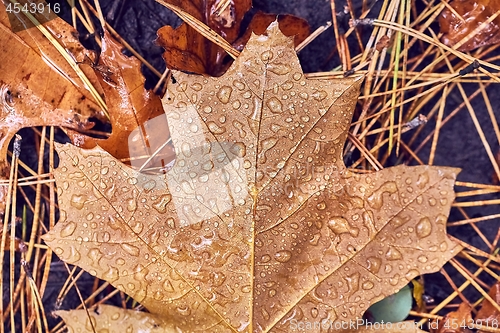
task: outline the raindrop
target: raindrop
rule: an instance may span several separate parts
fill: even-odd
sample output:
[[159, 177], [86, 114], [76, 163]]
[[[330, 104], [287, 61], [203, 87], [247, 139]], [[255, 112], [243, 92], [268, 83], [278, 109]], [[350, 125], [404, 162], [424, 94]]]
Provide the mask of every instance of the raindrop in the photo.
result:
[[272, 258], [268, 255], [263, 255], [261, 259], [262, 262], [265, 263], [269, 262], [271, 259]]
[[289, 90], [293, 88], [293, 83], [291, 81], [287, 81], [285, 82], [281, 85], [281, 88], [284, 90]]
[[293, 79], [297, 81], [301, 79], [302, 75], [302, 73], [296, 72], [298, 73], [294, 73], [292, 77], [293, 77]]
[[226, 104], [229, 102], [232, 91], [232, 88], [228, 86], [224, 86], [218, 91], [217, 95], [218, 99], [222, 102], [220, 103]]
[[382, 262], [381, 259], [380, 259], [376, 257], [368, 257], [367, 260], [367, 269], [374, 274], [377, 274], [379, 271], [381, 267]]
[[427, 172], [423, 172], [425, 173], [420, 174], [418, 179], [416, 183], [417, 186], [421, 189], [422, 189], [428, 184], [429, 180], [429, 176]]
[[387, 192], [388, 193], [395, 193], [397, 190], [397, 186], [395, 182], [391, 181], [384, 183], [380, 188], [373, 192], [373, 194], [367, 199], [370, 206], [376, 209], [378, 209], [382, 208], [383, 204], [383, 194]]
[[402, 254], [399, 250], [394, 247], [390, 247], [388, 251], [386, 253], [386, 255], [385, 255], [388, 260], [399, 260], [403, 258]]
[[120, 246], [125, 252], [132, 256], [136, 257], [138, 256], [140, 252], [139, 248], [133, 245], [126, 243], [121, 243]]
[[266, 62], [272, 59], [274, 55], [272, 51], [271, 50], [267, 50], [261, 53], [261, 60], [265, 62]]
[[230, 152], [237, 156], [241, 158], [245, 156], [246, 156], [246, 147], [244, 143], [240, 142], [237, 142], [230, 147]]
[[202, 85], [199, 83], [195, 83], [191, 85], [191, 88], [196, 91], [200, 91], [202, 89]]
[[211, 171], [214, 167], [214, 166], [213, 162], [209, 160], [210, 161], [208, 161], [202, 165], [202, 169], [205, 171]]
[[324, 100], [328, 95], [325, 90], [320, 90], [322, 91], [315, 91], [312, 95], [313, 98], [318, 101]]
[[70, 204], [77, 209], [81, 210], [83, 208], [86, 201], [87, 197], [86, 195], [81, 195], [73, 194], [70, 200]]
[[268, 70], [273, 73], [279, 75], [283, 75], [287, 74], [291, 71], [291, 67], [289, 65], [280, 63], [272, 63], [267, 66]]
[[271, 111], [271, 112], [276, 113], [278, 114], [283, 112], [283, 107], [281, 102], [275, 97], [271, 97], [271, 98], [267, 100], [266, 104]]
[[365, 290], [369, 290], [373, 288], [374, 286], [374, 285], [371, 281], [367, 281], [362, 284], [362, 288]]
[[163, 290], [167, 291], [168, 292], [174, 292], [175, 290], [170, 281], [169, 280], [165, 280], [163, 284]]
[[193, 133], [196, 133], [198, 130], [199, 129], [197, 125], [196, 124], [192, 124], [190, 127], [190, 131]]
[[236, 80], [234, 82], [233, 80], [233, 84], [239, 91], [240, 89], [240, 91], [245, 89], [245, 85], [242, 81]]
[[430, 220], [426, 217], [424, 218], [422, 218], [418, 223], [416, 227], [416, 233], [419, 238], [424, 238], [430, 235], [432, 230], [432, 226]]
[[171, 200], [171, 195], [169, 194], [163, 194], [165, 195], [161, 195], [159, 200], [155, 203], [153, 204], [153, 208], [160, 213], [166, 213], [167, 209], [167, 205]]
[[237, 100], [232, 103], [232, 107], [235, 109], [239, 109], [241, 106], [241, 102], [238, 100]]
[[208, 122], [207, 125], [210, 131], [215, 134], [223, 134], [227, 130], [223, 127], [218, 126], [215, 122], [211, 121], [212, 122]]
[[271, 137], [261, 141], [261, 153], [260, 153], [263, 160], [262, 162], [265, 163], [266, 160], [265, 155], [268, 150], [275, 146], [278, 140], [276, 138], [272, 137]]
[[130, 198], [127, 202], [127, 210], [130, 212], [134, 212], [137, 208], [137, 203], [135, 198]]
[[[323, 200], [322, 202], [318, 203], [316, 206], [318, 210], [322, 210], [326, 209], [326, 204]], [[344, 219], [343, 219], [344, 221], [346, 220]]]
[[428, 257], [427, 257], [423, 255], [422, 255], [418, 257], [418, 261], [422, 263], [426, 263], [428, 261]]
[[280, 250], [282, 251], [278, 251], [275, 255], [275, 260], [282, 263], [288, 262], [291, 258], [291, 252], [287, 250]]
[[64, 238], [65, 237], [67, 237], [73, 234], [76, 229], [76, 225], [77, 226], [75, 222], [68, 222], [66, 226], [61, 230], [60, 236]]

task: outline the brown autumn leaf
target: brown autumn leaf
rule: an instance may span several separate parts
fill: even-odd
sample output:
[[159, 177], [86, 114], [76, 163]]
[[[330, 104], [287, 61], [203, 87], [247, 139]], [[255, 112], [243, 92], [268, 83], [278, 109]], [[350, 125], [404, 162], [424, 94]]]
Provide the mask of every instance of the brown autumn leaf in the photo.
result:
[[280, 30], [287, 36], [294, 36], [294, 45], [297, 46], [309, 36], [310, 30], [308, 23], [304, 20], [292, 15], [280, 15], [265, 13], [259, 10], [252, 18], [248, 27], [242, 36], [232, 43], [233, 47], [241, 51], [251, 37], [252, 32], [258, 35], [261, 35], [265, 33], [267, 28], [273, 21], [278, 20]]
[[[481, 308], [476, 315], [474, 321], [476, 324], [480, 324], [484, 326], [489, 326], [494, 328], [498, 328], [500, 321], [500, 312], [497, 307], [492, 304], [489, 300], [485, 299], [484, 298]], [[500, 282], [496, 282], [489, 291], [488, 294], [495, 303], [500, 306]], [[487, 332], [479, 329], [478, 333], [482, 333]]]
[[[498, 306], [493, 305], [488, 299], [483, 299], [480, 309], [475, 316], [473, 321], [471, 313], [472, 308], [469, 304], [462, 302], [457, 310], [449, 313], [442, 320], [434, 321], [431, 325], [431, 333], [470, 333], [472, 328], [477, 328], [474, 324], [492, 328], [497, 328], [500, 321], [500, 312], [497, 308], [500, 303], [500, 282], [498, 282], [492, 286], [488, 293], [491, 298]], [[477, 333], [484, 333], [488, 330], [478, 330]]]
[[451, 312], [446, 315], [443, 319], [439, 320], [435, 320], [430, 324], [431, 332], [434, 333], [469, 333], [473, 332], [467, 327], [472, 327], [472, 323], [471, 308], [467, 303], [461, 303], [456, 311]]
[[[453, 10], [446, 8], [443, 10], [439, 18], [440, 30], [444, 35], [442, 37], [442, 42], [449, 46], [453, 46], [485, 22], [500, 9], [500, 0], [454, 0], [449, 4]], [[457, 49], [464, 52], [484, 46], [499, 43], [500, 41], [500, 15], [473, 36], [464, 44]]]
[[[158, 30], [158, 44], [166, 49], [163, 55], [168, 68], [214, 76], [221, 76], [231, 64], [231, 60], [222, 48], [209, 41], [186, 23], [182, 23], [178, 28], [174, 29], [170, 26], [164, 26]], [[262, 34], [271, 22], [276, 19], [276, 14], [264, 14], [260, 12], [253, 17], [250, 25], [240, 38], [240, 26], [244, 16], [251, 7], [252, 0], [240, 0], [230, 1], [228, 7], [217, 9], [222, 0], [211, 0], [207, 1], [193, 0], [188, 1], [168, 0], [170, 4], [176, 5], [208, 26], [240, 51], [248, 40], [253, 30], [257, 34]], [[279, 15], [280, 28], [286, 36], [296, 36], [295, 40], [296, 46], [309, 35], [309, 25], [305, 20], [291, 15]]]
[[368, 306], [397, 291], [418, 275], [436, 271], [461, 248], [446, 236], [445, 225], [454, 196], [453, 185], [458, 169], [432, 166], [399, 166], [368, 174], [355, 174], [345, 168], [342, 153], [361, 82], [360, 78], [309, 80], [304, 77], [290, 37], [283, 36], [276, 22], [269, 27], [266, 35], [252, 37], [238, 59], [221, 78], [212, 78], [173, 72], [176, 84], [170, 84], [163, 102], [177, 156], [174, 167], [164, 175], [144, 175], [122, 164], [101, 149], [83, 150], [71, 145], [57, 146], [61, 164], [55, 172], [61, 219], [43, 238], [60, 258], [106, 280], [141, 303], [153, 314], [183, 332], [205, 331], [288, 332], [292, 323], [311, 321], [343, 322], [360, 318]]
[[[182, 70], [202, 74], [208, 74], [214, 76], [224, 73], [223, 62], [227, 54], [223, 49], [209, 41], [186, 23], [182, 23], [179, 27], [175, 29], [170, 26], [164, 26], [157, 31], [158, 36], [157, 43], [166, 49], [163, 55], [168, 68]], [[229, 6], [219, 13], [216, 9], [221, 0], [211, 0], [207, 1], [193, 0], [188, 1], [170, 0], [168, 2], [179, 7], [199, 20], [204, 23], [218, 33], [231, 44], [238, 36], [241, 23], [245, 14], [251, 7], [252, 0], [241, 0], [231, 1]]]
[[[8, 170], [7, 155], [8, 145], [16, 132], [25, 127], [49, 125], [63, 126], [80, 130], [92, 127], [92, 123], [87, 122], [89, 118], [105, 119], [103, 112], [86, 89], [83, 83], [69, 64], [45, 37], [34, 27], [23, 14], [12, 14], [10, 21], [3, 1], [0, 5], [0, 139], [0, 176], [8, 180]], [[59, 18], [55, 18], [45, 23], [46, 28], [54, 34], [63, 47], [79, 61], [83, 60], [83, 47], [74, 36], [74, 31], [69, 25]], [[4, 202], [6, 187], [0, 187], [0, 211], [4, 211]], [[87, 75], [91, 81], [96, 78], [89, 71]]]
[[[84, 148], [91, 148], [97, 145], [104, 149], [117, 159], [125, 159], [128, 165], [130, 157], [149, 156], [153, 154], [158, 141], [164, 142], [169, 136], [168, 128], [160, 97], [144, 88], [145, 79], [141, 73], [141, 64], [138, 59], [124, 55], [122, 51], [123, 47], [113, 39], [106, 29], [102, 41], [102, 46], [98, 65], [94, 67], [101, 84], [108, 107], [112, 129], [111, 135], [105, 139], [97, 139], [75, 132], [68, 133], [73, 142]], [[171, 145], [157, 153], [170, 161], [175, 157]], [[151, 118], [156, 120], [156, 131], [146, 130], [145, 125]], [[141, 163], [131, 163], [136, 166]]]

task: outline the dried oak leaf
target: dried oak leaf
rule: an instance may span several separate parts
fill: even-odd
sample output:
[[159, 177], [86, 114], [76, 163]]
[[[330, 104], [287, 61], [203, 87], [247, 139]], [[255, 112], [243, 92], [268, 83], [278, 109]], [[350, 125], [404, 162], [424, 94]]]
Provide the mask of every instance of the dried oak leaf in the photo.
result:
[[[8, 178], [8, 170], [7, 155], [8, 145], [16, 132], [25, 127], [40, 126], [62, 126], [79, 130], [94, 126], [88, 122], [89, 118], [105, 119], [104, 114], [75, 72], [68, 63], [55, 48], [22, 13], [7, 15], [5, 4], [1, 1], [0, 9], [0, 177]], [[67, 23], [57, 17], [45, 23], [45, 27], [55, 35], [63, 47], [78, 60], [83, 60], [83, 47], [74, 36], [75, 32]], [[4, 210], [4, 198], [6, 187], [0, 187], [0, 211]], [[92, 82], [98, 82], [91, 71], [86, 74]]]
[[427, 166], [399, 166], [368, 174], [356, 174], [347, 170], [342, 160], [342, 153], [361, 82], [360, 78], [309, 80], [304, 77], [290, 37], [282, 35], [276, 22], [269, 27], [266, 35], [252, 37], [238, 59], [221, 78], [212, 78], [173, 72], [177, 84], [170, 84], [163, 101], [177, 158], [174, 167], [164, 175], [144, 175], [122, 164], [101, 149], [83, 150], [68, 144], [57, 147], [61, 161], [55, 173], [59, 196], [60, 222], [43, 238], [60, 258], [106, 280], [141, 303], [153, 314], [162, 318], [183, 332], [205, 331], [288, 332], [293, 321], [348, 321], [360, 318], [369, 305], [397, 291], [418, 275], [436, 271], [461, 248], [446, 236], [446, 220], [454, 198], [453, 185], [458, 169]]
[[433, 321], [430, 325], [431, 331], [433, 333], [470, 333], [473, 332], [467, 328], [472, 327], [472, 323], [471, 308], [469, 304], [465, 303], [461, 303], [456, 311], [451, 312], [446, 315], [443, 319]]
[[280, 30], [287, 36], [294, 36], [294, 45], [296, 46], [306, 39], [309, 36], [310, 30], [308, 23], [304, 20], [292, 15], [280, 15], [265, 13], [259, 10], [252, 18], [248, 27], [242, 36], [232, 43], [233, 47], [241, 51], [244, 47], [250, 38], [252, 33], [259, 35], [265, 34], [267, 28], [273, 21], [278, 20]]
[[[150, 156], [158, 145], [158, 141], [163, 142], [169, 135], [167, 124], [160, 97], [144, 88], [144, 78], [141, 72], [141, 64], [138, 59], [126, 56], [122, 52], [123, 47], [113, 39], [106, 30], [102, 39], [102, 46], [98, 65], [94, 67], [98, 78], [102, 87], [108, 108], [112, 130], [111, 135], [105, 139], [97, 139], [75, 132], [70, 132], [69, 135], [73, 142], [82, 148], [91, 148], [98, 145], [116, 158], [128, 161], [132, 158], [137, 158], [141, 156]], [[156, 153], [165, 156], [170, 161], [174, 155], [172, 147], [168, 147]], [[155, 119], [155, 127], [147, 128], [147, 120]], [[136, 165], [141, 163], [132, 163]]]
[[[214, 76], [221, 76], [231, 64], [231, 60], [223, 49], [208, 40], [184, 22], [176, 30], [170, 26], [164, 26], [158, 30], [158, 44], [166, 49], [163, 56], [168, 68]], [[262, 33], [272, 21], [276, 20], [276, 15], [259, 13], [253, 17], [251, 22], [245, 33], [240, 38], [240, 26], [245, 15], [252, 5], [252, 0], [236, 0], [230, 1], [228, 7], [217, 9], [222, 0], [211, 0], [207, 1], [193, 0], [188, 1], [166, 0], [171, 4], [179, 7], [205, 24], [238, 49], [241, 50], [249, 38], [252, 31], [258, 34]], [[280, 15], [278, 18], [280, 22], [280, 27], [284, 34], [290, 36], [296, 36], [295, 40], [296, 46], [309, 35], [309, 26], [305, 20], [291, 15]]]
[[[486, 327], [491, 326], [490, 327], [497, 328], [500, 320], [500, 310], [488, 300], [484, 298], [481, 308], [477, 313], [474, 320], [472, 320], [471, 310], [472, 310], [471, 306], [466, 303], [461, 303], [456, 311], [451, 312], [445, 316], [442, 320], [436, 321], [431, 326], [431, 333], [468, 333], [473, 332], [468, 328], [473, 328], [475, 324], [480, 324]], [[490, 289], [488, 295], [500, 306], [500, 282], [498, 282]], [[478, 330], [478, 333], [484, 333], [488, 331]]]
[[[443, 33], [442, 42], [449, 46], [453, 46], [485, 22], [500, 9], [500, 0], [455, 0], [449, 3], [453, 11], [448, 8], [444, 9], [439, 18], [440, 30]], [[461, 51], [470, 51], [477, 48], [488, 45], [495, 44], [500, 42], [500, 17], [497, 17], [472, 37], [464, 44], [457, 49]]]
[[[482, 306], [475, 317], [475, 323], [480, 323], [485, 326], [498, 327], [500, 320], [500, 312], [497, 307], [492, 304], [489, 300], [485, 299], [482, 304]], [[496, 303], [498, 305], [500, 305], [500, 282], [496, 282], [490, 290], [488, 294]], [[479, 330], [478, 333], [482, 333], [487, 331]]]

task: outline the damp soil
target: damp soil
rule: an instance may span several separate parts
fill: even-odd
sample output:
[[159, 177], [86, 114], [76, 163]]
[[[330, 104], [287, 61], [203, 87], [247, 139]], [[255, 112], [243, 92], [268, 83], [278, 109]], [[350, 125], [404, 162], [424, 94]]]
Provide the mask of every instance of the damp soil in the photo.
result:
[[[164, 25], [177, 26], [182, 22], [167, 9], [152, 0], [135, 1], [129, 0], [100, 0], [104, 13], [112, 25], [125, 40], [161, 72], [165, 69], [161, 48], [155, 44], [156, 31]], [[459, 181], [487, 184], [491, 184], [494, 171], [472, 120], [465, 107], [441, 130], [434, 165], [455, 167], [463, 169], [458, 177]], [[255, 0], [250, 15], [257, 10], [279, 14], [291, 14], [307, 19], [312, 31], [331, 20], [330, 0], [305, 1], [301, 0]], [[302, 51], [299, 56], [304, 72], [314, 72], [331, 70], [339, 65], [339, 58], [335, 50], [334, 31], [330, 28]], [[47, 315], [56, 308], [71, 309], [79, 305], [80, 301], [73, 288], [61, 304], [56, 304], [57, 295], [68, 274], [62, 262], [54, 257], [49, 282], [43, 300]], [[440, 273], [425, 276], [426, 294], [438, 302], [447, 297], [453, 290]], [[487, 139], [495, 154], [499, 148], [485, 105], [480, 98], [470, 99]], [[450, 234], [482, 250], [488, 250], [484, 242], [470, 225], [447, 228]], [[24, 137], [22, 159], [32, 166], [36, 165], [36, 151], [33, 145], [29, 144], [33, 141], [31, 131], [25, 130], [21, 133]], [[466, 209], [468, 216], [472, 218], [500, 213], [499, 206], [491, 205]], [[491, 242], [497, 233], [500, 223], [496, 220], [478, 223], [477, 226]], [[458, 90], [450, 90], [444, 113], [445, 117], [464, 101]], [[500, 123], [500, 113], [497, 107], [500, 103], [499, 87], [491, 86], [486, 88], [496, 113], [496, 121]], [[399, 164], [418, 165], [417, 161], [406, 153], [399, 156], [392, 155], [386, 166]], [[416, 148], [434, 128], [436, 119], [431, 117], [414, 142], [412, 148]], [[88, 296], [94, 284], [94, 279], [85, 273], [78, 283], [84, 297]], [[416, 154], [424, 164], [429, 163], [430, 141]], [[465, 279], [447, 264], [445, 268], [457, 285], [461, 284]], [[147, 82], [147, 87], [153, 87], [157, 79], [149, 70], [143, 69]], [[452, 208], [449, 221], [457, 221], [465, 218], [457, 208]], [[475, 84], [463, 84], [468, 97], [479, 87]], [[422, 111], [425, 115], [437, 103], [437, 99], [430, 101]], [[464, 292], [466, 297], [479, 298], [471, 287]], [[367, 39], [371, 31], [368, 26], [359, 31]], [[353, 39], [348, 41], [352, 47], [351, 54], [357, 54], [356, 45]], [[376, 17], [378, 4], [375, 0], [373, 12], [369, 17]], [[358, 15], [361, 5], [360, 1], [353, 1]], [[498, 199], [498, 195], [481, 196], [482, 199]], [[90, 38], [81, 29], [81, 37], [84, 42]], [[50, 325], [54, 325], [58, 320], [49, 316]], [[421, 50], [414, 49], [411, 54], [417, 57]], [[482, 275], [483, 280], [491, 285], [492, 281]], [[345, 3], [337, 2], [339, 12]], [[108, 302], [122, 302], [115, 298]], [[407, 133], [405, 139], [409, 138], [412, 133]], [[115, 11], [112, 18], [109, 13]], [[68, 14], [65, 19], [71, 19]], [[457, 187], [459, 191], [465, 189]], [[409, 92], [407, 98], [412, 96]]]

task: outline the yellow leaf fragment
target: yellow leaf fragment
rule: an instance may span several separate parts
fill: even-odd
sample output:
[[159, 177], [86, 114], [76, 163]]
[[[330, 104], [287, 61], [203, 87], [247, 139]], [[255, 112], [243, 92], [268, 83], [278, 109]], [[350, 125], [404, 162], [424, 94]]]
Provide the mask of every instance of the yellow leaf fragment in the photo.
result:
[[123, 309], [118, 307], [107, 305], [101, 305], [96, 308], [87, 311], [83, 309], [67, 311], [55, 311], [55, 314], [61, 317], [65, 322], [68, 329], [68, 333], [93, 333], [97, 332], [116, 333], [132, 332], [151, 333], [170, 333], [176, 332], [156, 316], [145, 312]]

